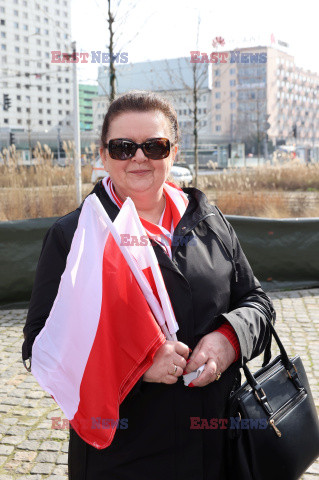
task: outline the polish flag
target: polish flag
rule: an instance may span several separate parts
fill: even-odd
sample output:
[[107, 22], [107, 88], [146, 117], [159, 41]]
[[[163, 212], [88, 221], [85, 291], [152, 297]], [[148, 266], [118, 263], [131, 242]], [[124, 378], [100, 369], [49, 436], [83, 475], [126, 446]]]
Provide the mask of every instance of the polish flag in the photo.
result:
[[[176, 339], [175, 333], [178, 328], [153, 249], [149, 243], [133, 241], [128, 247], [121, 244], [121, 235], [129, 233], [133, 237], [143, 235], [143, 229], [132, 201], [127, 199], [113, 224], [97, 198], [93, 193], [84, 202], [67, 261], [65, 270], [61, 277], [58, 293], [45, 326], [36, 338], [32, 351], [31, 371], [43, 389], [51, 394], [81, 438], [96, 448], [101, 449], [110, 445], [116, 432], [116, 422], [119, 417], [119, 406], [138, 380], [152, 364], [154, 355], [167, 338]], [[108, 428], [103, 427], [103, 420], [113, 420]]]

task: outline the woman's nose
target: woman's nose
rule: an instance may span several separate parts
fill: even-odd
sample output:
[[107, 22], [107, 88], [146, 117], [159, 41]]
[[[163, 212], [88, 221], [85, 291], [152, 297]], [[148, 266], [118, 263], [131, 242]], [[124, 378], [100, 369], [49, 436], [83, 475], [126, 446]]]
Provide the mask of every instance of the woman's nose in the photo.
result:
[[132, 160], [138, 162], [138, 163], [142, 163], [148, 160], [141, 148], [138, 148], [134, 156], [133, 158], [132, 156]]

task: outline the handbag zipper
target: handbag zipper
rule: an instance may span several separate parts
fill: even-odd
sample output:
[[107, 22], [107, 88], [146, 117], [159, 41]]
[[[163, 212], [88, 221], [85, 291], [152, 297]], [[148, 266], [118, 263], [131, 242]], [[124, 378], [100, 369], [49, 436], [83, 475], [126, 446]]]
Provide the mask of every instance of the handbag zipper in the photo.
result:
[[282, 434], [278, 427], [275, 423], [275, 419], [277, 422], [285, 416], [286, 412], [296, 405], [296, 404], [300, 403], [302, 399], [306, 396], [306, 394], [305, 390], [303, 390], [294, 397], [286, 404], [282, 407], [269, 419], [269, 423], [274, 430], [277, 436], [281, 438]]
[[[265, 372], [261, 374], [261, 375], [257, 377], [259, 383], [262, 383], [262, 381], [269, 378], [275, 374], [279, 371], [280, 371], [283, 366], [282, 364], [280, 365], [276, 364], [270, 368]], [[248, 394], [252, 388], [248, 383], [245, 388], [245, 389]]]

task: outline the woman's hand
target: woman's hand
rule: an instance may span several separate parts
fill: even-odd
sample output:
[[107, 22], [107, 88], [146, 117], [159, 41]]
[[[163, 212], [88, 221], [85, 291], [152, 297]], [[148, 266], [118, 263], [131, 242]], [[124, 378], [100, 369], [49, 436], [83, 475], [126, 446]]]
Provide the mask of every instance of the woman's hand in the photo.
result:
[[200, 387], [205, 386], [216, 380], [217, 374], [222, 373], [232, 364], [235, 359], [236, 353], [233, 347], [227, 338], [222, 334], [218, 332], [212, 332], [203, 337], [196, 346], [191, 356], [186, 368], [186, 373], [190, 373], [205, 364], [205, 368], [199, 377], [192, 381], [192, 386]]
[[[166, 341], [157, 351], [154, 357], [152, 366], [143, 374], [143, 381], [150, 382], [172, 384], [176, 383], [179, 376], [181, 376], [186, 366], [186, 359], [188, 358], [190, 350], [187, 345], [179, 341]], [[174, 374], [175, 368], [175, 364], [177, 368]]]

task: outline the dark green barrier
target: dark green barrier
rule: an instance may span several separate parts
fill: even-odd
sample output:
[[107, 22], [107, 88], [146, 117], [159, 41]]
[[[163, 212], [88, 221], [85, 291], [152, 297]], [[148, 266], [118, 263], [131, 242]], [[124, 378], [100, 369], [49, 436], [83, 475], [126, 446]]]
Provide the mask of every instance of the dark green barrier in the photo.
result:
[[41, 218], [25, 220], [0, 222], [0, 263], [1, 267], [0, 284], [0, 304], [14, 303], [18, 302], [29, 301], [33, 283], [36, 266], [41, 249], [44, 236], [49, 227], [53, 224], [56, 218]]
[[[266, 290], [302, 288], [319, 286], [319, 218], [275, 220], [249, 217], [227, 216], [237, 233], [243, 248], [253, 268], [255, 274]], [[45, 233], [55, 220], [55, 218], [45, 218], [7, 222], [0, 222], [0, 262], [1, 266], [0, 287], [0, 304], [4, 304], [29, 301], [37, 262]]]
[[242, 246], [253, 268], [255, 275], [261, 282], [264, 290], [309, 288], [319, 286], [319, 218], [278, 219], [277, 220], [251, 217], [227, 216], [228, 219], [234, 228], [240, 240]]

